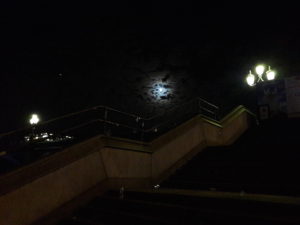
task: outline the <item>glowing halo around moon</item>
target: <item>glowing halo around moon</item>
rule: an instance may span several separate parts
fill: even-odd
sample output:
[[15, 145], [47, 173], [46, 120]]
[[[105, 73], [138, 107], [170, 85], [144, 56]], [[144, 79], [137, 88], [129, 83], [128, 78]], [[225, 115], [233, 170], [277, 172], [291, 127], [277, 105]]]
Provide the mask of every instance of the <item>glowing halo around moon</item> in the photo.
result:
[[166, 83], [168, 82], [154, 82], [149, 90], [150, 93], [149, 93], [153, 98], [156, 101], [165, 101], [169, 99], [172, 93], [172, 88]]

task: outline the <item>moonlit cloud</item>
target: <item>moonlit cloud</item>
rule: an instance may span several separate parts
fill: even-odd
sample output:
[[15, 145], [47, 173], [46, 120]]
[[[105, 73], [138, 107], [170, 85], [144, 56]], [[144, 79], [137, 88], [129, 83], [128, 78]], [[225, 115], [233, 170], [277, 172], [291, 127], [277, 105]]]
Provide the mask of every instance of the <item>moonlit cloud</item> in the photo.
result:
[[174, 81], [173, 81], [170, 79], [164, 79], [164, 78], [168, 72], [160, 72], [151, 76], [151, 80], [148, 81], [148, 86], [147, 84], [148, 90], [148, 94], [151, 98], [152, 102], [159, 103], [169, 103], [173, 95], [175, 84], [174, 86]]

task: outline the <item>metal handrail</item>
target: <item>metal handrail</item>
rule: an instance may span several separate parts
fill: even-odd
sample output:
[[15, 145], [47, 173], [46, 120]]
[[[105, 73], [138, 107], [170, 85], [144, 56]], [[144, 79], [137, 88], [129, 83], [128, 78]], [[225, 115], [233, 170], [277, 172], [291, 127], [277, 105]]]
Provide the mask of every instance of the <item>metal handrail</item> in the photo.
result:
[[198, 99], [213, 107], [217, 109], [219, 109], [219, 107], [203, 99], [199, 97], [196, 98]]
[[[172, 109], [154, 116], [146, 118], [130, 113], [125, 112], [109, 107], [101, 105], [68, 114], [43, 122], [36, 126], [37, 130], [41, 131], [42, 129], [53, 130], [53, 129], [61, 133], [65, 133], [73, 131], [77, 129], [97, 123], [103, 123], [103, 132], [107, 129], [111, 128], [106, 126], [120, 127], [137, 132], [141, 134], [141, 139], [143, 139], [144, 135], [154, 131], [156, 133], [158, 128], [163, 128], [162, 131], [166, 131], [172, 128], [192, 116], [205, 113], [215, 117], [216, 120], [219, 107], [212, 104], [207, 101], [200, 98], [196, 98]], [[3, 134], [0, 135], [0, 141], [6, 138], [1, 144], [9, 143], [10, 144], [26, 132], [30, 131], [31, 127], [27, 127], [20, 129]], [[116, 119], [109, 118], [111, 112], [117, 113], [112, 115]], [[96, 112], [96, 115], [87, 115], [84, 113], [91, 113]], [[63, 126], [68, 126], [70, 125], [73, 127], [62, 129]], [[129, 119], [120, 117], [120, 115], [126, 115]], [[59, 124], [56, 123], [60, 121], [64, 121]], [[175, 121], [173, 116], [169, 115], [175, 115]], [[80, 123], [76, 124], [79, 119]], [[120, 130], [117, 132], [125, 132]], [[80, 116], [79, 118], [75, 116]], [[12, 141], [9, 139], [12, 138]]]
[[139, 116], [134, 114], [121, 111], [110, 107], [104, 106], [102, 106], [102, 108], [107, 109], [111, 111], [117, 112], [121, 114], [123, 114], [134, 118], [138, 117], [141, 118], [143, 118]]
[[[105, 110], [106, 109], [112, 111], [129, 116], [133, 118], [138, 118], [145, 121], [153, 119], [165, 114], [165, 112], [163, 112], [157, 115], [150, 117], [146, 118], [135, 114], [124, 112], [107, 106], [99, 105], [94, 107], [93, 107], [79, 111], [63, 115], [64, 116], [57, 117], [50, 120], [45, 121], [40, 123], [40, 126], [65, 118], [66, 118], [77, 115], [81, 113], [86, 112], [93, 110], [97, 110], [100, 108]], [[12, 134], [12, 133], [25, 130], [30, 129], [30, 127], [26, 127], [24, 128], [23, 128], [4, 133], [0, 134], [0, 138], [7, 135]], [[215, 109], [219, 109], [219, 107], [203, 99], [198, 97], [197, 99], [215, 108]], [[194, 100], [190, 100], [190, 101], [181, 105], [171, 109], [171, 111], [173, 111], [186, 105], [187, 105], [193, 101], [196, 101]], [[209, 112], [214, 113], [214, 112], [203, 107], [202, 109]]]
[[212, 114], [214, 114], [216, 113], [212, 111], [205, 108], [201, 108], [204, 110]]
[[[196, 100], [199, 100], [206, 103], [207, 104], [213, 107], [218, 110], [219, 108], [219, 107], [214, 105], [214, 104], [207, 102], [209, 101], [204, 100], [201, 98], [198, 98], [194, 99], [189, 101], [189, 102], [182, 104], [179, 106], [177, 106], [171, 109], [173, 111], [179, 108], [182, 108], [183, 106], [187, 105]], [[161, 115], [166, 114], [163, 112], [159, 114], [148, 118], [144, 118], [145, 120], [149, 120], [159, 117]]]
[[[97, 110], [100, 108], [104, 109], [108, 109], [108, 110], [117, 112], [121, 114], [122, 114], [135, 118], [140, 117], [138, 118], [146, 119], [142, 117], [137, 115], [121, 111], [107, 106], [100, 105], [98, 106], [92, 107], [90, 108], [75, 112], [67, 114], [54, 118], [53, 119], [42, 122], [39, 124], [40, 126], [43, 125], [48, 124], [55, 121], [65, 118], [66, 118], [77, 115], [81, 113], [87, 112], [93, 110]], [[3, 135], [4, 136], [11, 134], [15, 132], [22, 131], [28, 129], [30, 129], [30, 127], [26, 127], [24, 128], [23, 128], [15, 130], [0, 134], [0, 139]]]
[[128, 129], [136, 130], [138, 131], [145, 132], [144, 130], [139, 128], [133, 127], [120, 123], [113, 122], [109, 121], [107, 121], [100, 119], [96, 119], [98, 120], [94, 120], [84, 123], [80, 124], [80, 125], [69, 128], [62, 131], [62, 133], [64, 133], [68, 132], [72, 130], [79, 129], [77, 128], [83, 127], [89, 124], [100, 122], [101, 122], [113, 125], [117, 127], [124, 127]]

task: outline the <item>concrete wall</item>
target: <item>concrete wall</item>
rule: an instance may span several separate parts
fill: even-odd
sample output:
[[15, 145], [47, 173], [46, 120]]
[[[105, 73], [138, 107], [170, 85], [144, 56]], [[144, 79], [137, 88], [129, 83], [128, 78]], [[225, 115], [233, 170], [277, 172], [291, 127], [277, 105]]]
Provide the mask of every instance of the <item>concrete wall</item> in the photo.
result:
[[[156, 142], [162, 142], [158, 147], [154, 142], [152, 147], [154, 152], [152, 156], [152, 178], [157, 178], [165, 171], [189, 152], [189, 151], [205, 141], [204, 133], [201, 126], [201, 122], [199, 118], [195, 118], [172, 132], [170, 132], [166, 135], [159, 138]], [[172, 136], [174, 138], [168, 138]]]
[[105, 181], [105, 186], [117, 188], [121, 186], [136, 187], [148, 186], [154, 182], [158, 182], [167, 177], [196, 154], [207, 146], [226, 145], [238, 138], [248, 127], [248, 113], [245, 109], [240, 107], [220, 123], [197, 116], [158, 138], [150, 143], [144, 143], [118, 138], [96, 137], [65, 150], [13, 173], [0, 177], [0, 224], [11, 225], [21, 225], [29, 224], [38, 219], [101, 182]]
[[205, 134], [206, 140], [207, 145], [210, 146], [217, 146], [222, 145], [222, 137], [223, 131], [222, 127], [216, 126], [215, 125], [210, 123], [206, 121], [204, 121], [203, 124], [203, 129]]
[[101, 151], [103, 162], [106, 172], [108, 178], [151, 178], [151, 154], [149, 153], [134, 151], [123, 150], [110, 148], [105, 147]]
[[225, 124], [224, 125], [222, 129], [222, 144], [225, 145], [229, 145], [233, 143], [234, 141], [238, 139], [240, 135], [246, 131], [249, 127], [248, 120], [248, 116], [249, 116], [246, 111], [243, 111], [239, 116], [234, 118], [229, 122]]
[[72, 199], [91, 187], [104, 180], [106, 177], [103, 165], [99, 162], [101, 157], [99, 152], [95, 152], [51, 173], [38, 179], [0, 197], [0, 224], [7, 225], [16, 225], [29, 224], [38, 219], [46, 215], [66, 202]]

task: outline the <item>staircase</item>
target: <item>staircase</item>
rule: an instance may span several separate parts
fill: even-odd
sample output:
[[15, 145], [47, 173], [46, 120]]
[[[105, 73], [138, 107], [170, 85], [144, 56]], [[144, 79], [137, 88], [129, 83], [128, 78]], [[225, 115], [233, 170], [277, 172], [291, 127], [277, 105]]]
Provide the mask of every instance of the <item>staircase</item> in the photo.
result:
[[299, 135], [296, 129], [300, 127], [300, 119], [286, 119], [284, 120], [277, 120], [265, 122], [248, 130], [237, 142], [230, 146], [208, 148], [199, 154], [167, 180], [163, 182], [162, 187], [172, 188], [212, 190], [240, 192], [300, 196], [300, 188], [298, 174], [300, 170], [300, 160]]
[[[241, 134], [251, 126], [252, 116], [248, 110], [240, 106], [220, 121], [213, 120], [195, 110], [190, 114], [183, 117], [183, 121], [175, 121], [171, 120], [164, 124], [165, 117], [159, 118], [163, 123], [158, 126], [150, 124], [148, 130], [139, 130], [131, 126], [125, 130], [116, 122], [109, 127], [107, 117], [102, 122], [103, 133], [109, 131], [117, 135], [124, 133], [132, 136], [136, 136], [152, 140], [148, 142], [144, 142], [112, 137], [107, 135], [97, 135], [99, 130], [90, 126], [80, 125], [73, 129], [74, 133], [63, 133], [75, 137], [70, 147], [58, 151], [16, 170], [0, 176], [1, 181], [0, 188], [0, 219], [1, 223], [15, 225], [32, 223], [58, 210], [62, 211], [58, 224], [217, 224], [228, 222], [235, 224], [251, 224], [258, 222], [265, 224], [297, 224], [294, 214], [288, 215], [281, 219], [277, 216], [274, 220], [271, 214], [278, 205], [271, 203], [269, 215], [264, 212], [252, 211], [263, 203], [240, 201], [239, 197], [245, 194], [238, 189], [238, 198], [231, 194], [229, 198], [219, 198], [226, 195], [223, 191], [219, 195], [211, 184], [217, 180], [210, 179], [210, 173], [188, 177], [189, 186], [177, 187], [185, 183], [178, 178], [181, 172], [183, 177], [187, 178], [184, 171], [191, 171], [190, 175], [196, 175], [195, 171], [199, 170], [199, 165], [204, 166], [214, 161], [215, 168], [229, 167], [227, 161], [222, 160], [224, 155], [229, 159], [240, 154], [237, 149], [231, 147], [208, 147], [212, 153], [206, 151], [195, 156], [196, 152], [201, 152], [206, 146], [226, 145], [237, 139]], [[125, 186], [125, 196], [120, 198], [119, 191], [111, 191], [103, 195], [91, 195], [92, 201], [82, 202], [76, 211], [66, 209], [65, 204], [70, 204], [85, 193], [90, 193], [90, 189], [98, 185], [104, 190]], [[128, 190], [128, 187], [149, 187], [149, 183], [158, 182], [173, 173], [175, 174], [170, 179], [160, 185], [164, 187], [171, 187], [173, 190]], [[213, 196], [207, 193], [199, 194], [202, 186], [196, 185], [197, 193], [191, 191], [191, 181], [199, 182], [205, 174], [211, 192], [220, 196]], [[280, 207], [286, 207], [298, 206], [293, 200], [291, 206], [289, 200], [280, 202]], [[259, 130], [251, 129], [242, 139], [252, 138]], [[140, 118], [132, 117], [132, 121], [138, 126], [142, 125]], [[188, 192], [178, 188], [189, 188]], [[51, 224], [36, 222], [40, 225]], [[247, 141], [238, 141], [237, 145]], [[14, 212], [17, 216], [13, 216], [10, 212]], [[182, 169], [175, 170], [186, 164]], [[155, 118], [152, 124], [157, 124]]]
[[200, 98], [196, 98], [183, 104], [151, 117], [144, 118], [144, 117], [115, 109], [105, 106], [96, 106], [91, 108], [61, 116], [38, 124], [34, 127], [27, 127], [7, 133], [0, 134], [0, 176], [7, 173], [31, 164], [39, 160], [46, 158], [51, 155], [64, 150], [69, 147], [83, 142], [92, 138], [100, 135], [117, 138], [123, 138], [143, 142], [150, 142], [197, 116], [201, 116], [215, 120], [219, 118], [219, 108], [206, 100]]
[[297, 174], [300, 169], [299, 137], [297, 130], [300, 124], [300, 119], [284, 119], [264, 122], [250, 129], [234, 144], [226, 147], [211, 147], [198, 154], [185, 165], [174, 173], [171, 177], [160, 184], [161, 188], [145, 189], [128, 189], [122, 194], [117, 190], [108, 191], [104, 195], [96, 197], [86, 205], [76, 211], [70, 216], [59, 223], [59, 225], [124, 224], [195, 224], [204, 225], [243, 224], [247, 225], [260, 224], [269, 225], [300, 224], [300, 196], [300, 187]]

